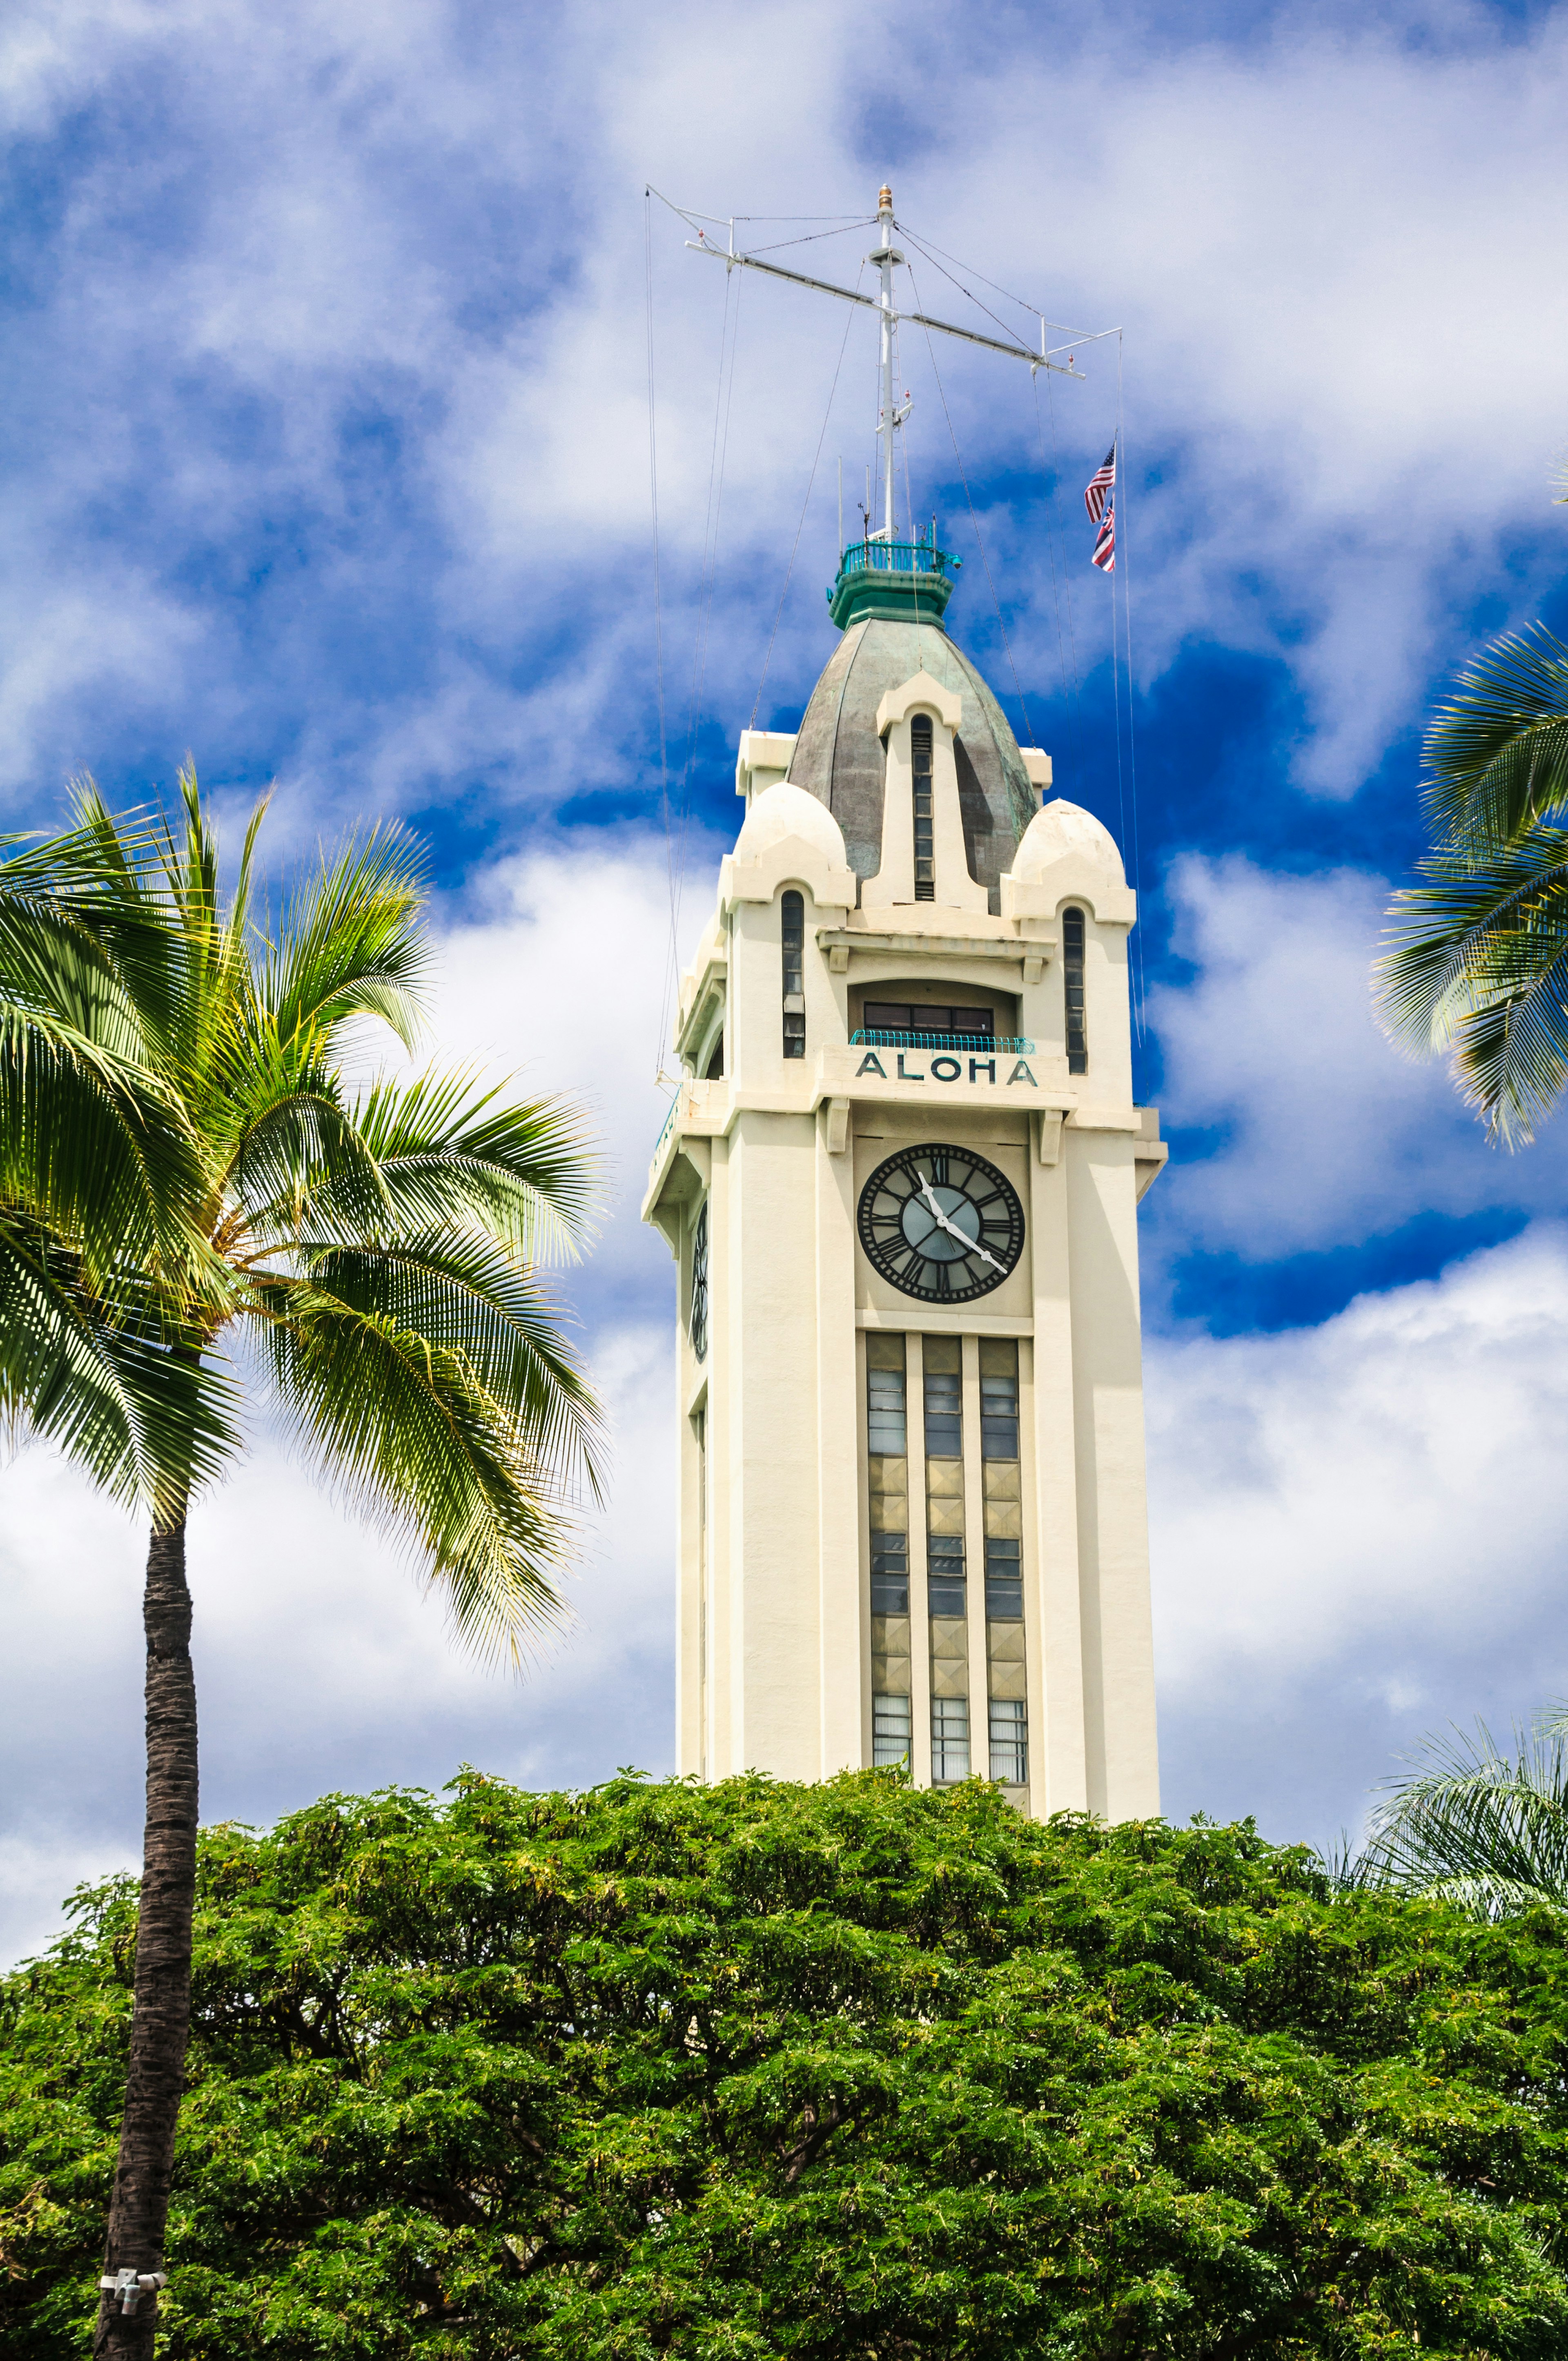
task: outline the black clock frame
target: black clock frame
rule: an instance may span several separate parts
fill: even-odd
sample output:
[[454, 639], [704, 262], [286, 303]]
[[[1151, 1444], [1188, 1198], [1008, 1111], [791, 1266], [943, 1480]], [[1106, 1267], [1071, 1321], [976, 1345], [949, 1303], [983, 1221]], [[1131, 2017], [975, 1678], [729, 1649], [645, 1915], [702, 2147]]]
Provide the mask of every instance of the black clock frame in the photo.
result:
[[[1006, 1176], [984, 1158], [950, 1143], [924, 1143], [894, 1153], [874, 1170], [860, 1193], [856, 1224], [862, 1248], [875, 1271], [901, 1292], [925, 1302], [956, 1305], [972, 1301], [999, 1287], [1016, 1267], [1024, 1247], [1025, 1224], [1022, 1203]], [[908, 1237], [903, 1224], [903, 1209], [928, 1179], [933, 1188], [951, 1190], [974, 1206], [980, 1217], [977, 1241], [999, 1268], [979, 1263], [976, 1277], [969, 1257], [946, 1259], [924, 1255]], [[949, 1275], [963, 1268], [967, 1283], [955, 1287]], [[896, 1202], [894, 1207], [878, 1209], [883, 1195]]]
[[693, 1238], [688, 1327], [688, 1335], [695, 1357], [700, 1362], [706, 1360], [708, 1342], [708, 1257], [709, 1251], [708, 1221], [709, 1200], [705, 1197], [699, 1212]]

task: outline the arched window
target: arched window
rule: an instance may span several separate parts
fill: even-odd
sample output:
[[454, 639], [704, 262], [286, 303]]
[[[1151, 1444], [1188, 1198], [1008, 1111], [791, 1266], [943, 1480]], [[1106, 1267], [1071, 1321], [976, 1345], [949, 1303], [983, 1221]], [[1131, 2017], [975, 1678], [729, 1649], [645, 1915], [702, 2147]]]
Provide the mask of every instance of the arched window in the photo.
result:
[[789, 890], [782, 895], [782, 950], [783, 1052], [785, 1059], [804, 1059], [806, 1052], [806, 1024], [803, 972], [804, 940], [804, 898], [800, 891]]
[[911, 759], [913, 789], [915, 900], [931, 903], [935, 895], [934, 838], [932, 800], [933, 754], [932, 721], [927, 715], [916, 713], [911, 720]]
[[1062, 934], [1066, 1045], [1069, 1075], [1087, 1073], [1088, 1064], [1084, 974], [1085, 921], [1083, 910], [1070, 906], [1062, 912]]

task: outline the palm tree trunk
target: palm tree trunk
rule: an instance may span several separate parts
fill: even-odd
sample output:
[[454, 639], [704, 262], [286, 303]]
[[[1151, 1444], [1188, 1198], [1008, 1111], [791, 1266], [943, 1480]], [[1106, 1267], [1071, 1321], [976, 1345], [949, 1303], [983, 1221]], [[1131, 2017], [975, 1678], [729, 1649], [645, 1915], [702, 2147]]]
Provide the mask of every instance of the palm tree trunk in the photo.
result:
[[[176, 2126], [182, 2092], [189, 2020], [198, 1798], [197, 1707], [190, 1647], [192, 1608], [185, 1570], [185, 1523], [184, 1518], [151, 1533], [145, 1584], [147, 1804], [136, 1954], [135, 1992], [124, 2112], [104, 2258], [104, 2276], [161, 2272]], [[158, 2299], [149, 2289], [127, 2313], [117, 2296], [103, 2294], [93, 2345], [93, 2356], [140, 2361], [153, 2353]]]

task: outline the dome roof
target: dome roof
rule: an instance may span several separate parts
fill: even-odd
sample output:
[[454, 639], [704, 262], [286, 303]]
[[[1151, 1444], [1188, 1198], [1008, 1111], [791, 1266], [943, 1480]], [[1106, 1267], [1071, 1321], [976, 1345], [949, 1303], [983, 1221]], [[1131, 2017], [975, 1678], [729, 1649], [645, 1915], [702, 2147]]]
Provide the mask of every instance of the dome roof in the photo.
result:
[[873, 616], [848, 629], [816, 686], [801, 723], [790, 770], [790, 783], [824, 805], [841, 829], [849, 864], [861, 879], [875, 874], [881, 866], [885, 751], [876, 730], [876, 714], [883, 696], [923, 670], [963, 699], [962, 720], [954, 743], [969, 870], [989, 891], [991, 909], [997, 910], [999, 877], [1014, 865], [1014, 847], [1035, 812], [1035, 796], [1014, 733], [982, 675], [939, 626]]
[[842, 870], [847, 864], [844, 837], [834, 817], [820, 800], [788, 779], [767, 787], [752, 798], [733, 850], [738, 859], [754, 860], [789, 838], [800, 839], [818, 851], [830, 866]]
[[1113, 837], [1092, 814], [1060, 796], [1045, 803], [1024, 833], [1012, 864], [1012, 874], [1020, 883], [1040, 882], [1050, 868], [1067, 855], [1077, 854], [1109, 883], [1120, 888], [1125, 883], [1124, 864]]

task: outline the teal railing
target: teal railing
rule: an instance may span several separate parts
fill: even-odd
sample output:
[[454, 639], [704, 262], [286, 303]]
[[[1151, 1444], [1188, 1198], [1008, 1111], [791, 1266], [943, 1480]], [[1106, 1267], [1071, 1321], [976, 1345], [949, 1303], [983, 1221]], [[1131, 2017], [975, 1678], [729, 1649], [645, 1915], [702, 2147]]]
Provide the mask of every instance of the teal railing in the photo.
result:
[[1005, 1055], [1029, 1055], [1035, 1051], [1035, 1042], [1027, 1038], [927, 1031], [872, 1029], [858, 1029], [850, 1035], [850, 1046], [898, 1049], [912, 1049], [939, 1052], [971, 1054], [993, 1051]]
[[872, 537], [847, 546], [841, 554], [839, 577], [863, 572], [927, 572], [944, 576], [960, 569], [962, 561], [938, 547], [934, 536], [927, 542], [889, 541]]

